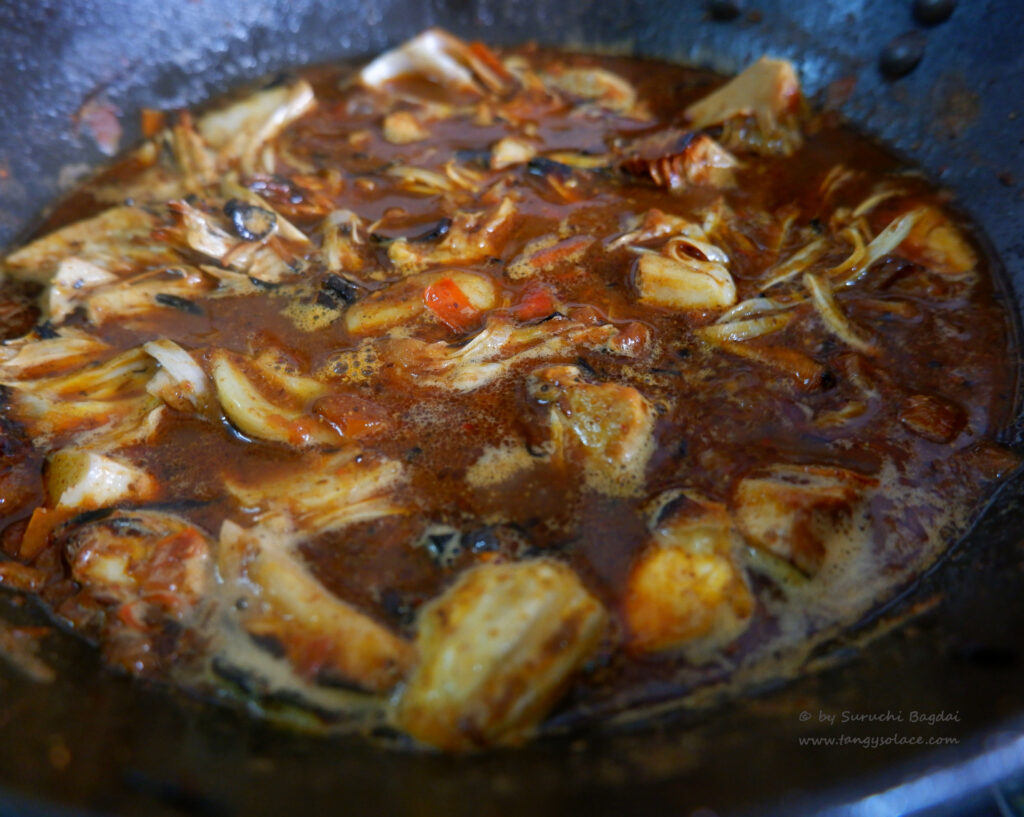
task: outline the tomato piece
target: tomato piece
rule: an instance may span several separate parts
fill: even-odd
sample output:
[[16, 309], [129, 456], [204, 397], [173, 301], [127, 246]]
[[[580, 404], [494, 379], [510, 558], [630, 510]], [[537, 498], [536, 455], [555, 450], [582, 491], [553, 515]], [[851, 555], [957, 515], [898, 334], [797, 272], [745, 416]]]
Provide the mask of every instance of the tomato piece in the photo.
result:
[[[484, 83], [491, 90], [500, 90], [500, 85], [512, 79], [509, 72], [497, 56], [487, 45], [480, 41], [474, 41], [469, 44], [469, 50], [477, 60], [495, 76], [491, 77], [483, 77]], [[499, 87], [492, 87], [497, 82]]]
[[455, 332], [466, 332], [477, 322], [480, 312], [469, 300], [467, 296], [451, 278], [444, 278], [428, 286], [424, 291], [423, 299], [426, 306], [439, 320]]
[[557, 304], [554, 295], [548, 286], [541, 285], [532, 285], [525, 290], [519, 303], [512, 308], [512, 314], [518, 321], [525, 322], [547, 317], [554, 313], [557, 309]]
[[386, 416], [384, 410], [374, 403], [357, 395], [338, 393], [319, 398], [314, 404], [312, 411], [344, 438], [359, 439], [369, 437], [386, 429]]
[[46, 575], [38, 569], [12, 561], [0, 562], [0, 586], [27, 592], [35, 592], [42, 588], [45, 583]]
[[153, 137], [166, 127], [166, 116], [164, 112], [155, 109], [143, 108], [140, 113], [140, 123], [143, 136], [147, 138]]
[[19, 558], [25, 561], [32, 561], [46, 548], [49, 543], [52, 532], [60, 525], [77, 514], [79, 510], [61, 507], [53, 509], [43, 507], [39, 507], [33, 512], [21, 543]]

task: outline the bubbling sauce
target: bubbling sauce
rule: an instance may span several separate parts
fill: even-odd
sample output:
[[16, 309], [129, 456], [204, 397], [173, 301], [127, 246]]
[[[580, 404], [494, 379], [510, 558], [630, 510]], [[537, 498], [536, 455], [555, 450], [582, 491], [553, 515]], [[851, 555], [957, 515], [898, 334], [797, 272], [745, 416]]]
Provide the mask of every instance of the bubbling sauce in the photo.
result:
[[1015, 459], [993, 441], [1012, 408], [1014, 380], [1008, 324], [984, 253], [941, 189], [830, 114], [809, 111], [790, 64], [765, 58], [733, 80], [659, 62], [523, 48], [497, 51], [432, 30], [361, 68], [319, 67], [198, 113], [148, 114], [151, 138], [58, 205], [36, 240], [5, 257], [3, 291], [2, 551], [34, 570], [32, 584], [60, 618], [97, 641], [108, 661], [129, 671], [243, 699], [274, 717], [332, 729], [367, 729], [385, 723], [419, 742], [455, 751], [520, 742], [539, 731], [618, 716], [776, 669], [895, 594], [943, 552]]

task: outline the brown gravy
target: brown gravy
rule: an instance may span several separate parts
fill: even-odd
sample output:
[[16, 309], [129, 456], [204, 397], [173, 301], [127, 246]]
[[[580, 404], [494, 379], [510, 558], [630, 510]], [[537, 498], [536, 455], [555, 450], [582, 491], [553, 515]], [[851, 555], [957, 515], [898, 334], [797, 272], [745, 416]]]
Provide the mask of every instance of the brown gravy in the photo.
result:
[[[305, 70], [317, 104], [267, 141], [248, 170], [232, 166], [237, 185], [261, 197], [278, 218], [270, 245], [298, 271], [273, 282], [187, 242], [177, 200], [208, 215], [237, 242], [218, 179], [147, 196], [145, 185], [178, 178], [174, 137], [163, 134], [71, 195], [39, 234], [95, 216], [125, 198], [154, 216], [151, 240], [165, 239], [179, 260], [145, 261], [132, 275], [178, 266], [242, 270], [236, 293], [206, 275], [198, 294], [123, 317], [97, 318], [86, 299], [35, 339], [79, 329], [104, 343], [101, 362], [157, 339], [173, 341], [211, 378], [223, 353], [249, 360], [270, 349], [288, 374], [322, 384], [302, 405], [245, 364], [258, 392], [313, 419], [318, 441], [261, 439], [220, 411], [169, 408], [149, 435], [104, 450], [149, 475], [157, 486], [143, 497], [64, 509], [45, 480], [61, 447], [88, 445], [80, 427], [41, 435], [17, 394], [26, 380], [8, 372], [0, 485], [4, 551], [49, 576], [42, 593], [58, 615], [97, 639], [111, 661], [143, 675], [168, 676], [202, 687], [234, 685], [265, 704], [297, 691], [299, 705], [327, 723], [348, 723], [347, 711], [386, 712], [388, 698], [335, 689], [368, 685], [336, 674], [328, 658], [293, 649], [274, 627], [225, 626], [221, 609], [233, 598], [220, 577], [197, 605], [129, 610], [123, 592], [85, 581], [76, 529], [142, 507], [172, 514], [216, 540], [226, 519], [246, 531], [267, 515], [273, 496], [255, 508], [226, 486], [286, 483], [332, 451], [354, 447], [367, 462], [395, 463], [404, 476], [385, 490], [399, 510], [298, 536], [293, 554], [327, 592], [404, 641], [414, 642], [421, 610], [472, 567], [543, 559], [566, 564], [608, 615], [602, 636], [572, 676], [551, 717], [564, 724], [680, 697], [709, 684], [746, 676], [855, 620], [934, 561], [964, 527], [1009, 457], [992, 441], [1011, 411], [1015, 387], [1006, 320], [984, 253], [940, 189], [829, 113], [788, 112], [799, 119], [799, 145], [780, 148], [747, 138], [756, 116], [695, 129], [684, 112], [723, 83], [708, 73], [653, 61], [569, 54], [528, 47], [500, 53], [513, 88], [472, 92], [409, 75], [370, 90], [343, 67]], [[629, 611], [639, 564], [682, 495], [722, 510], [736, 527], [728, 556], [753, 604], [734, 636], [716, 644], [712, 627], [669, 647], [645, 648]], [[700, 227], [701, 241], [722, 253], [735, 293], [728, 306], [676, 307], [644, 296], [642, 258], [664, 258], [681, 227], [657, 225], [663, 215]], [[591, 388], [612, 384], [643, 401], [651, 423], [638, 477], [601, 441], [625, 396], [587, 416], [581, 405], [546, 401], [535, 371], [567, 365]], [[569, 342], [544, 354], [522, 354], [477, 388], [456, 387], [435, 356], [450, 360], [486, 332], [537, 329], [528, 349], [562, 333], [607, 328], [605, 341]], [[489, 306], [448, 310], [443, 274], [413, 299], [415, 316], [367, 332], [348, 319], [360, 304], [384, 302], [401, 282], [434, 271], [467, 273], [490, 282]], [[650, 156], [683, 154], [698, 129], [737, 159], [729, 181], [668, 183]], [[402, 270], [396, 245], [430, 256], [456, 233], [467, 214], [490, 214], [509, 200], [515, 215], [471, 239], [486, 250]], [[778, 543], [755, 504], [799, 472], [832, 497], [787, 499], [791, 540]], [[36, 294], [9, 260], [7, 349], [32, 325], [22, 318]], [[843, 261], [915, 210], [918, 230], [859, 270]], [[728, 309], [750, 306], [723, 324], [783, 316], [771, 332], [741, 338], [749, 324], [715, 336]], [[713, 251], [684, 241], [673, 261], [715, 264]], [[468, 378], [515, 356], [504, 348], [459, 372]], [[619, 78], [602, 89], [603, 74], [570, 88], [566, 73], [598, 70]], [[811, 244], [815, 257], [777, 284], [771, 280]], [[326, 235], [333, 222], [349, 256], [329, 259]], [[29, 553], [21, 540], [31, 520], [44, 528], [43, 542]], [[503, 138], [526, 152], [504, 164], [494, 157]], [[931, 244], [943, 239], [972, 261], [964, 266]], [[830, 297], [843, 316], [839, 331], [822, 316]], [[551, 423], [559, 421], [580, 429], [557, 439]], [[282, 218], [308, 239], [285, 237]], [[274, 594], [256, 587], [251, 604]], [[816, 301], [814, 280], [830, 289]]]

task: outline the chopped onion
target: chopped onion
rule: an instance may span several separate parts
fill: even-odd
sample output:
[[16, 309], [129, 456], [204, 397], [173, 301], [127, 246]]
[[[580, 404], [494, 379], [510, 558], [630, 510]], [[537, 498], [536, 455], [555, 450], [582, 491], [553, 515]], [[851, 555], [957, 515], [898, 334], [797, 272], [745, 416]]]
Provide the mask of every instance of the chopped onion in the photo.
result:
[[879, 204], [888, 199], [904, 195], [908, 192], [901, 188], [893, 188], [873, 194], [863, 201], [855, 208], [852, 214], [853, 218], [859, 218], [872, 210]]
[[762, 292], [801, 273], [825, 254], [828, 248], [827, 242], [823, 239], [816, 239], [770, 270], [770, 274], [767, 280], [761, 284]]
[[914, 225], [924, 212], [923, 207], [908, 212], [895, 219], [866, 246], [863, 260], [852, 269], [853, 273], [843, 281], [843, 285], [850, 285], [861, 279], [871, 266], [880, 258], [893, 252], [904, 240], [909, 234]]
[[793, 308], [804, 301], [796, 300], [785, 302], [762, 296], [747, 299], [739, 303], [724, 313], [716, 320], [715, 324], [725, 324], [744, 319], [759, 316], [764, 314]]
[[843, 262], [827, 271], [826, 275], [833, 279], [836, 284], [846, 284], [845, 274], [852, 270], [856, 270], [863, 260], [866, 254], [866, 250], [862, 234], [857, 227], [852, 225], [842, 230], [839, 235], [849, 240], [853, 247], [849, 256]]
[[834, 296], [831, 286], [826, 278], [810, 273], [805, 273], [803, 280], [805, 285], [811, 293], [813, 303], [821, 315], [825, 325], [850, 346], [869, 355], [876, 355], [878, 350], [875, 345], [861, 337], [853, 328], [841, 309]]
[[750, 319], [733, 321], [722, 324], [713, 324], [696, 330], [696, 334], [706, 341], [715, 344], [733, 341], [745, 341], [778, 331], [785, 327], [792, 319], [792, 314], [774, 314]]

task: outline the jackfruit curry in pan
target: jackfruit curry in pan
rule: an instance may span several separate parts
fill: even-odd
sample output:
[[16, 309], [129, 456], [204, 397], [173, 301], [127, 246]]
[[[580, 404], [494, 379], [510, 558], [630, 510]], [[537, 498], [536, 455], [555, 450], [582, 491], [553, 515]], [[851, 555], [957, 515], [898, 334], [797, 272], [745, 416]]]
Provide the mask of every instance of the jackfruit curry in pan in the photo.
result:
[[145, 114], [148, 140], [59, 204], [36, 239], [2, 261], [2, 581], [40, 594], [58, 620], [96, 642], [110, 665], [233, 701], [294, 724], [379, 733], [450, 751], [520, 743], [533, 735], [626, 714], [748, 679], [835, 633], [905, 586], [955, 539], [1012, 457], [992, 440], [1011, 409], [1013, 382], [1007, 321], [977, 242], [941, 193], [913, 169], [805, 102], [792, 65], [766, 56], [729, 81], [668, 64], [524, 48], [498, 51], [432, 29], [357, 70], [319, 67], [198, 113]]

